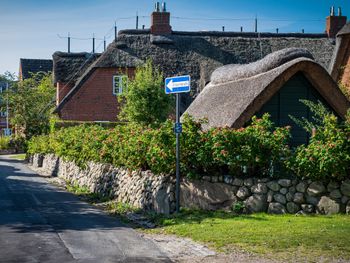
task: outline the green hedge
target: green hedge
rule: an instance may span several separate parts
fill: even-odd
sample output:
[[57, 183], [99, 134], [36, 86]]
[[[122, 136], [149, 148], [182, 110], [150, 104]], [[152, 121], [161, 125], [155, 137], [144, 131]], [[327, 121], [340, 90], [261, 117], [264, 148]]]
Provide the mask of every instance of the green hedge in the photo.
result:
[[[61, 129], [48, 135], [34, 137], [28, 143], [28, 153], [53, 153], [73, 161], [82, 166], [89, 161], [107, 163], [128, 168], [133, 170], [142, 169], [149, 169], [156, 173], [174, 174], [175, 170], [175, 139], [172, 121], [167, 121], [156, 128], [132, 124], [118, 126], [112, 129], [106, 129], [99, 126], [83, 125]], [[290, 135], [288, 128], [274, 128], [267, 114], [261, 119], [253, 118], [252, 124], [246, 128], [237, 130], [228, 128], [212, 129], [208, 131], [201, 131], [201, 124], [186, 117], [183, 124], [183, 132], [181, 136], [181, 169], [188, 176], [192, 177], [207, 174], [217, 174], [228, 173], [236, 175], [259, 175], [264, 176], [271, 173], [273, 165], [281, 164], [281, 160], [287, 158], [290, 152], [287, 143]]]
[[[183, 123], [183, 132], [181, 136], [181, 172], [189, 177], [196, 177], [204, 175], [217, 175], [230, 174], [236, 176], [276, 176], [293, 174], [303, 177], [326, 180], [333, 179], [341, 180], [349, 176], [350, 159], [349, 124], [340, 125], [334, 116], [323, 122], [324, 129], [320, 129], [307, 146], [303, 145], [292, 151], [288, 145], [290, 134], [289, 127], [276, 128], [266, 113], [261, 119], [253, 118], [250, 125], [242, 129], [216, 128], [205, 131], [201, 131], [201, 123], [194, 121], [186, 116]], [[175, 174], [175, 138], [172, 121], [167, 121], [156, 128], [134, 124], [121, 125], [109, 130], [99, 126], [84, 125], [73, 127], [63, 128], [48, 135], [34, 137], [28, 143], [28, 153], [54, 153], [69, 160], [75, 161], [78, 165], [83, 166], [89, 161], [93, 161], [112, 164], [118, 167], [125, 167], [132, 170], [140, 169], [144, 170], [149, 169], [158, 174]]]

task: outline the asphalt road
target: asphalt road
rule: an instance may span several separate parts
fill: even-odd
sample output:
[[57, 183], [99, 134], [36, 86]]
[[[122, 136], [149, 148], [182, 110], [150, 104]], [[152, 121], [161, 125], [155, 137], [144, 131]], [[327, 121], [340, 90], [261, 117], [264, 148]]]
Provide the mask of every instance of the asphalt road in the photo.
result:
[[162, 252], [151, 242], [143, 239], [138, 233], [119, 222], [116, 218], [110, 217], [103, 212], [80, 200], [75, 196], [49, 184], [46, 179], [38, 176], [20, 161], [10, 159], [4, 156], [0, 156], [0, 262], [14, 262], [18, 263], [35, 262], [58, 262], [62, 263], [69, 262], [170, 262], [166, 255]]

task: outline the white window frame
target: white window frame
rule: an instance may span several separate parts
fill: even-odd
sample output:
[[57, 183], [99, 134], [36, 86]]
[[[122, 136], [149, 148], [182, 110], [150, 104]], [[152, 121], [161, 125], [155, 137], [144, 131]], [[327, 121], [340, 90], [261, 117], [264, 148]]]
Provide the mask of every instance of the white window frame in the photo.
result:
[[127, 84], [128, 80], [127, 75], [114, 75], [113, 78], [113, 91], [112, 89], [113, 95], [119, 95], [123, 93], [123, 89], [125, 90], [127, 88]]

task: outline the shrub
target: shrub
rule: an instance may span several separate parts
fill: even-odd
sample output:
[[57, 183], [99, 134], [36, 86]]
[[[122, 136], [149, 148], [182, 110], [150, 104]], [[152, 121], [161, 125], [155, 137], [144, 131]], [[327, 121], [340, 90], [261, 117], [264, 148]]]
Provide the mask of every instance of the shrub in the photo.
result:
[[26, 151], [27, 145], [27, 143], [24, 137], [18, 136], [14, 136], [14, 135], [12, 136], [0, 136], [0, 150], [7, 150], [12, 149], [10, 150], [15, 150], [15, 152], [22, 152]]
[[314, 121], [312, 122], [305, 120], [297, 120], [297, 123], [303, 127], [311, 134], [313, 128], [317, 132], [312, 136], [308, 145], [302, 145], [297, 148], [294, 155], [287, 161], [287, 166], [299, 176], [307, 177], [312, 179], [325, 180], [332, 178], [340, 180], [350, 175], [350, 122], [348, 121], [341, 123], [336, 116], [328, 111], [320, 102], [316, 104], [308, 101], [303, 101], [310, 109], [314, 114]]
[[0, 136], [0, 150], [6, 150], [10, 148], [10, 138], [12, 137], [4, 136]]
[[[28, 153], [54, 153], [69, 160], [74, 161], [81, 166], [91, 161], [110, 163], [118, 167], [122, 166], [132, 170], [143, 169], [149, 169], [158, 174], [162, 173], [175, 174], [175, 138], [172, 121], [166, 121], [157, 127], [145, 126], [133, 123], [117, 126], [113, 129], [106, 129], [99, 126], [84, 125], [75, 127], [63, 128], [54, 132], [47, 136], [38, 136], [31, 139], [28, 145]], [[184, 117], [183, 130], [181, 137], [181, 173], [189, 177], [195, 177], [208, 174], [227, 172], [238, 175], [242, 175], [241, 169], [245, 166], [250, 171], [249, 175], [267, 175], [272, 163], [278, 163], [290, 153], [287, 144], [289, 133], [288, 128], [274, 128], [267, 114], [261, 119], [254, 118], [252, 124], [245, 128], [237, 130], [226, 128], [218, 128], [205, 131], [201, 131], [201, 122], [197, 122], [187, 116]]]
[[118, 100], [122, 105], [120, 113], [118, 117], [122, 120], [144, 124], [151, 124], [157, 122], [162, 122], [166, 120], [171, 109], [171, 102], [172, 100], [170, 96], [165, 94], [163, 89], [164, 85], [162, 72], [154, 66], [151, 60], [147, 60], [145, 64], [136, 68], [135, 77], [134, 79], [128, 81], [128, 87], [123, 93], [118, 96]]
[[228, 172], [239, 175], [241, 170], [244, 174], [255, 175], [268, 175], [272, 165], [280, 164], [282, 160], [288, 156], [290, 152], [287, 142], [290, 136], [289, 129], [288, 127], [282, 128], [273, 128], [273, 124], [270, 120], [268, 114], [266, 114], [260, 119], [253, 117], [251, 125], [247, 126], [246, 128], [234, 129], [225, 128], [212, 130], [211, 139], [213, 142], [213, 153], [214, 159], [222, 166], [227, 166]]

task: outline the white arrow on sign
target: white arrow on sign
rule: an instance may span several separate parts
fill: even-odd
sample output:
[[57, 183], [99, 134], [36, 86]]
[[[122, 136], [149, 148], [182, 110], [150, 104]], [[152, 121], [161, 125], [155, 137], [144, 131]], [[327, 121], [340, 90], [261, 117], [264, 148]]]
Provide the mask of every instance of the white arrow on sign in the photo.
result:
[[189, 81], [183, 81], [177, 82], [173, 82], [173, 80], [172, 80], [167, 84], [167, 88], [172, 91], [173, 91], [174, 88], [187, 87], [189, 86]]

